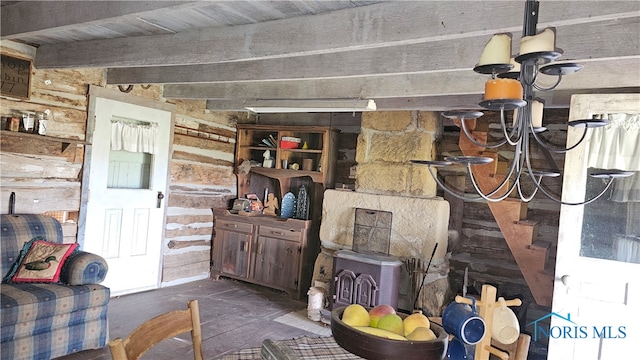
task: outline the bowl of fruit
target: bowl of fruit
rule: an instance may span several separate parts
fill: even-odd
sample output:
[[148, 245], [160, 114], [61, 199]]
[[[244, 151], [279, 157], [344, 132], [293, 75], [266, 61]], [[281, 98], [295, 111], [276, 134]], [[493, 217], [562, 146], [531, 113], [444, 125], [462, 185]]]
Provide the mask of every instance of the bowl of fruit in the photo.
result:
[[396, 311], [391, 305], [379, 305], [369, 309], [357, 304], [352, 304], [345, 307], [334, 308], [332, 311], [331, 328], [335, 341], [346, 350], [356, 355], [370, 360], [387, 359], [394, 358], [408, 360], [440, 360], [446, 357], [448, 342], [448, 335], [442, 327], [432, 322], [424, 315], [420, 313], [407, 314]]

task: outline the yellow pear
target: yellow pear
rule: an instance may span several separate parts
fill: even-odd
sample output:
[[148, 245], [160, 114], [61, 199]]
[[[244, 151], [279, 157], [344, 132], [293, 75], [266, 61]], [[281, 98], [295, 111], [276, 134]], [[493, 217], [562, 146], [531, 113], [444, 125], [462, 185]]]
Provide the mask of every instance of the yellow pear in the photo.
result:
[[364, 327], [357, 326], [359, 327], [353, 327], [356, 329], [362, 331], [366, 333], [380, 337], [389, 339], [406, 341], [407, 339], [406, 338], [402, 336], [397, 334], [397, 333], [382, 329], [372, 327], [368, 326], [362, 326]]
[[342, 321], [346, 324], [350, 326], [368, 326], [370, 323], [370, 317], [368, 312], [366, 308], [361, 305], [357, 304], [351, 304], [346, 307], [343, 313], [342, 317]]
[[431, 329], [423, 327], [418, 327], [412, 332], [406, 336], [407, 339], [413, 341], [426, 341], [433, 340], [437, 338], [435, 334]]
[[427, 316], [426, 316], [421, 313], [414, 313], [403, 319], [404, 331], [403, 335], [406, 336], [414, 331], [417, 327], [424, 327], [428, 329], [430, 328], [430, 322]]
[[395, 314], [387, 314], [378, 320], [377, 328], [390, 331], [402, 336], [404, 336], [404, 328], [402, 319], [399, 315]]

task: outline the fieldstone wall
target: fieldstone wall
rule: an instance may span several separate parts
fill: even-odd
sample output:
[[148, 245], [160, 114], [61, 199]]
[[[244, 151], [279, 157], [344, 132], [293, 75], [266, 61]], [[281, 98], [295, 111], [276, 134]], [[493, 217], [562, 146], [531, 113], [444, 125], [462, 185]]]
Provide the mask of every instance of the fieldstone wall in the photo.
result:
[[432, 160], [435, 156], [435, 148], [433, 144], [438, 135], [439, 123], [439, 114], [434, 112], [402, 111], [404, 112], [363, 112], [361, 130], [358, 139], [356, 154], [357, 169], [356, 176], [356, 191], [361, 192], [417, 197], [434, 197], [436, 193], [436, 185], [425, 166], [411, 164], [409, 160]]
[[[425, 166], [410, 164], [411, 159], [429, 160], [434, 157], [434, 143], [438, 135], [439, 114], [428, 112], [401, 112], [367, 112], [362, 114], [362, 123], [356, 150], [356, 191], [327, 190], [324, 195], [322, 224], [320, 230], [322, 251], [315, 264], [314, 281], [330, 285], [332, 281], [333, 255], [336, 250], [352, 249], [355, 213], [356, 208], [388, 211], [393, 214], [390, 241], [390, 254], [404, 262], [415, 258], [426, 265], [437, 242], [438, 247], [425, 280], [425, 285], [415, 307], [422, 309], [428, 315], [439, 316], [448, 291], [448, 262], [446, 255], [448, 239], [449, 203], [440, 197], [436, 197], [436, 185]], [[404, 264], [401, 270], [400, 289], [398, 307], [403, 310], [413, 310], [415, 297], [412, 287], [416, 281], [422, 281], [422, 273], [410, 273]]]

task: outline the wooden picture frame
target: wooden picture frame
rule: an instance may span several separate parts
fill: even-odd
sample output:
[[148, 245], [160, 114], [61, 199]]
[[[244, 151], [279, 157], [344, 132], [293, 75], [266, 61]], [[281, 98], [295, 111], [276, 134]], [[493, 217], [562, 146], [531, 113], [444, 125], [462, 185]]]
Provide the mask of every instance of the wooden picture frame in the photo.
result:
[[30, 93], [31, 65], [31, 60], [19, 58], [3, 54], [0, 54], [1, 58], [1, 78], [0, 95], [10, 97], [24, 99], [29, 99]]

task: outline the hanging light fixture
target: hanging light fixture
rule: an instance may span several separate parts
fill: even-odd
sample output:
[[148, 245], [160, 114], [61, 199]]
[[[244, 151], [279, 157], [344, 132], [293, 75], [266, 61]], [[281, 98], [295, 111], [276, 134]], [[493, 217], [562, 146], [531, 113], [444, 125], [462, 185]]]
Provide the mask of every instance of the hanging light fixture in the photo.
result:
[[[532, 169], [530, 147], [532, 139], [540, 146], [554, 153], [564, 153], [573, 149], [584, 140], [589, 129], [606, 125], [606, 120], [592, 119], [569, 121], [568, 126], [584, 129], [582, 135], [578, 142], [568, 147], [560, 146], [550, 143], [537, 134], [547, 130], [542, 124], [542, 112], [544, 104], [538, 99], [534, 98], [534, 90], [545, 91], [554, 90], [562, 80], [562, 76], [579, 71], [583, 66], [571, 62], [551, 63], [562, 55], [555, 49], [555, 31], [550, 27], [537, 34], [537, 26], [539, 1], [526, 0], [522, 35], [518, 56], [511, 58], [511, 34], [495, 34], [486, 45], [474, 71], [481, 74], [489, 74], [493, 76], [485, 85], [484, 100], [479, 105], [487, 110], [499, 111], [501, 130], [504, 139], [492, 144], [487, 144], [475, 139], [469, 127], [475, 126], [475, 120], [484, 114], [479, 111], [448, 111], [443, 113], [444, 117], [454, 120], [462, 129], [465, 135], [473, 145], [488, 149], [494, 149], [507, 144], [513, 147], [514, 155], [507, 174], [504, 179], [493, 189], [483, 192], [480, 188], [471, 166], [483, 166], [495, 160], [491, 157], [477, 156], [448, 156], [442, 161], [411, 160], [412, 163], [427, 165], [431, 176], [442, 189], [453, 196], [468, 201], [481, 201], [496, 202], [505, 199], [516, 189], [521, 200], [528, 203], [534, 197], [538, 190], [552, 200], [567, 205], [577, 205], [588, 204], [603, 195], [611, 186], [614, 179], [631, 176], [633, 172], [612, 170], [593, 172], [590, 176], [604, 181], [602, 190], [595, 196], [582, 202], [574, 203], [564, 202], [543, 186], [542, 181], [544, 177], [557, 177], [561, 174], [556, 171], [537, 171]], [[464, 165], [478, 196], [468, 197], [459, 191], [448, 188], [438, 177], [433, 168], [448, 166], [455, 164]], [[541, 87], [536, 82], [540, 73], [557, 77], [555, 84], [549, 87]], [[530, 193], [526, 195], [521, 183], [523, 179], [529, 179], [536, 188]], [[505, 119], [505, 111], [514, 111], [513, 122], [508, 125]]]

